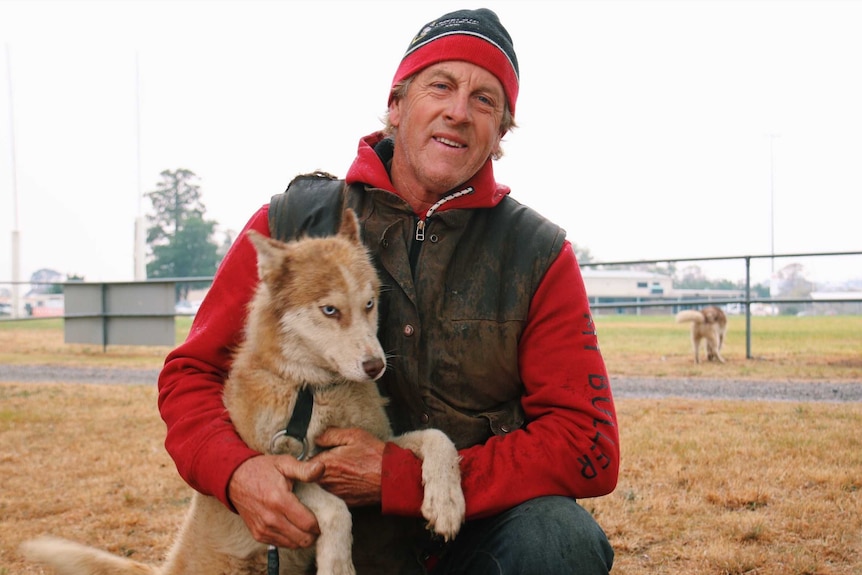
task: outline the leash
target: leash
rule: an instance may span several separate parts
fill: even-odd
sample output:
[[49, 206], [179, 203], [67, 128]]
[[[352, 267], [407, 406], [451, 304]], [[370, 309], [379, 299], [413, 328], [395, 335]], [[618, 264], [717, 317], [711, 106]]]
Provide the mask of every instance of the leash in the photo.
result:
[[[277, 432], [272, 438], [270, 444], [270, 452], [272, 453], [277, 440], [286, 436], [301, 442], [302, 450], [296, 460], [303, 461], [308, 454], [308, 448], [307, 433], [313, 411], [314, 397], [311, 388], [305, 384], [299, 391], [293, 412], [285, 428]], [[267, 554], [267, 575], [279, 575], [279, 562], [278, 547], [269, 544]]]
[[268, 546], [267, 559], [267, 575], [279, 575], [279, 561], [278, 548], [273, 545]]

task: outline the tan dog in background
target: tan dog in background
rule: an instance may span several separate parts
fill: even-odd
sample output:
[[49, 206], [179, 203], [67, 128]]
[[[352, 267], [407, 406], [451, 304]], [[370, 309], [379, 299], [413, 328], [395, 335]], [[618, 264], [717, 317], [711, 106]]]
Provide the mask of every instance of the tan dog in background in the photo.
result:
[[[465, 503], [460, 483], [459, 456], [452, 442], [439, 430], [421, 430], [394, 438], [375, 381], [385, 371], [385, 356], [377, 337], [379, 279], [360, 239], [356, 215], [347, 209], [337, 236], [303, 239], [285, 244], [250, 231], [248, 236], [257, 250], [260, 282], [249, 309], [245, 340], [237, 350], [224, 392], [224, 403], [239, 434], [249, 446], [262, 453], [290, 453], [299, 458], [304, 445], [283, 433], [303, 385], [313, 389], [314, 405], [305, 443], [311, 457], [316, 449], [315, 438], [328, 427], [357, 427], [414, 452], [423, 460], [424, 499], [421, 510], [430, 528], [447, 540], [455, 537], [465, 517]], [[154, 567], [61, 539], [46, 536], [24, 543], [23, 551], [29, 559], [50, 565], [62, 575], [152, 574], [187, 575], [265, 573], [267, 568], [267, 546], [254, 540], [240, 516], [228, 510], [217, 499], [195, 492], [184, 523], [162, 567]], [[321, 533], [313, 549], [279, 550], [280, 575], [305, 574], [316, 559], [318, 574], [353, 575], [351, 516], [345, 503], [316, 484], [295, 483], [294, 493], [317, 517]]]
[[694, 353], [695, 362], [700, 364], [699, 351], [701, 341], [705, 341], [708, 360], [726, 363], [720, 352], [723, 344], [727, 328], [727, 321], [725, 313], [719, 308], [714, 306], [710, 306], [699, 310], [682, 310], [676, 316], [677, 323], [692, 322], [691, 331], [691, 337]]

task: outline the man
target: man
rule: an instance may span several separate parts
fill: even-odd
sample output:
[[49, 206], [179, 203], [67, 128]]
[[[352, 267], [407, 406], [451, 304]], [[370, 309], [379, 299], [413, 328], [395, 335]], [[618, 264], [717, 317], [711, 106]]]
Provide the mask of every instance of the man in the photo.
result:
[[[618, 433], [612, 395], [575, 255], [562, 230], [508, 196], [509, 189], [494, 180], [492, 160], [501, 156], [500, 140], [513, 126], [519, 86], [518, 64], [510, 36], [492, 11], [458, 10], [424, 26], [411, 43], [392, 81], [386, 130], [364, 137], [346, 179], [343, 202], [356, 211], [385, 288], [380, 301], [380, 340], [391, 359], [379, 386], [390, 401], [390, 416], [395, 432], [434, 426], [446, 432], [459, 448], [468, 519], [457, 538], [446, 546], [425, 536], [418, 520], [422, 489], [420, 463], [411, 453], [354, 429], [329, 429], [318, 442], [329, 449], [307, 462], [253, 452], [239, 439], [224, 412], [220, 392], [256, 280], [254, 251], [243, 235], [224, 259], [185, 343], [168, 356], [160, 380], [160, 410], [168, 427], [166, 445], [183, 477], [197, 490], [214, 496], [239, 513], [258, 541], [288, 548], [311, 546], [317, 533], [316, 519], [290, 492], [294, 481], [315, 481], [346, 500], [355, 512], [357, 549], [371, 557], [357, 558], [358, 572], [447, 574], [608, 573], [614, 555], [602, 530], [575, 499], [605, 495], [615, 488], [619, 465]], [[267, 206], [251, 218], [247, 228], [270, 234]], [[375, 525], [371, 541], [362, 540], [366, 523]]]

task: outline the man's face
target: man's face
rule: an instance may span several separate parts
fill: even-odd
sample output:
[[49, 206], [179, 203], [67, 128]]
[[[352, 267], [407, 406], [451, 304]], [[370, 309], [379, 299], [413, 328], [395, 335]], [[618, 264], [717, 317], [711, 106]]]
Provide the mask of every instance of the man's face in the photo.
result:
[[505, 93], [499, 80], [484, 68], [463, 61], [447, 61], [424, 68], [413, 80], [403, 98], [390, 103], [389, 120], [396, 129], [392, 173], [393, 185], [403, 194], [432, 203], [445, 193], [470, 179], [499, 148], [502, 135], [500, 129], [505, 103]]

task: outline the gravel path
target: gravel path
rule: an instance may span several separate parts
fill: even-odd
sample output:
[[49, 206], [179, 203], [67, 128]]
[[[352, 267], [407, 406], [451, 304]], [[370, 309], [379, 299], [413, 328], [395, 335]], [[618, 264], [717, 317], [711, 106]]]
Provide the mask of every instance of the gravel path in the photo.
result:
[[827, 382], [740, 381], [736, 380], [676, 379], [639, 378], [616, 377], [612, 379], [611, 383], [615, 398], [644, 398], [681, 397], [699, 399], [728, 399], [812, 402], [816, 401], [839, 402], [855, 402], [862, 401], [862, 382], [833, 383]]
[[[812, 402], [818, 401], [837, 402], [862, 402], [862, 382], [833, 383], [829, 382], [800, 382], [687, 379], [670, 379], [627, 377], [612, 377], [614, 396], [618, 398], [646, 398], [679, 397], [697, 399], [729, 399]], [[0, 365], [0, 381], [13, 382], [68, 382], [122, 384], [155, 384], [159, 373], [158, 369], [124, 369], [39, 365]]]
[[0, 365], [0, 381], [7, 382], [58, 382], [81, 383], [126, 384], [156, 384], [159, 373], [159, 369], [137, 369], [93, 367], [81, 367], [50, 365]]

